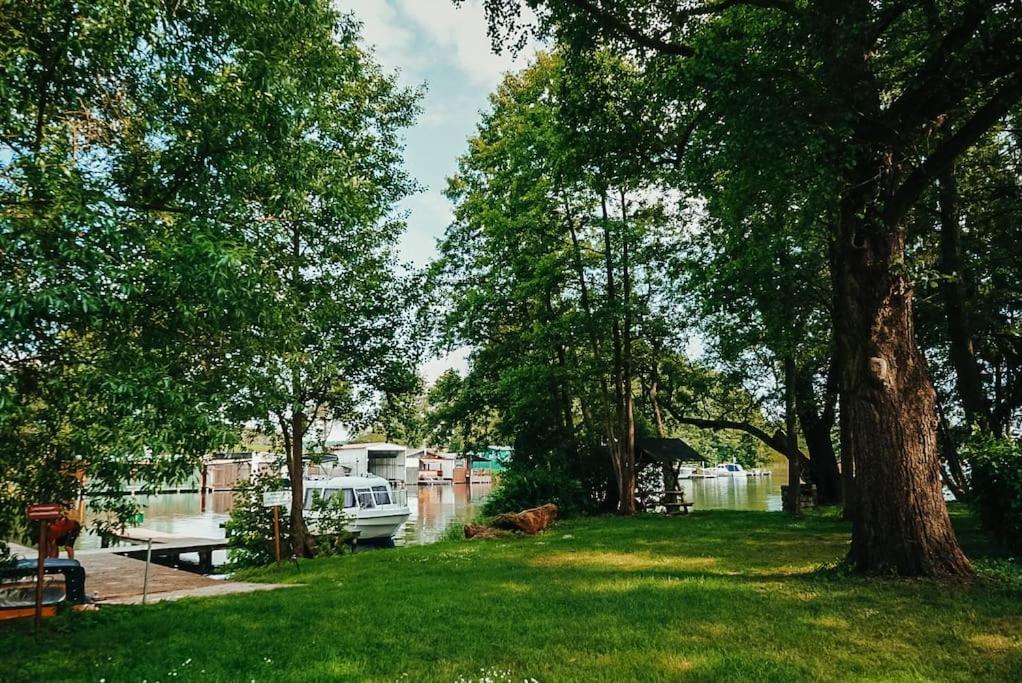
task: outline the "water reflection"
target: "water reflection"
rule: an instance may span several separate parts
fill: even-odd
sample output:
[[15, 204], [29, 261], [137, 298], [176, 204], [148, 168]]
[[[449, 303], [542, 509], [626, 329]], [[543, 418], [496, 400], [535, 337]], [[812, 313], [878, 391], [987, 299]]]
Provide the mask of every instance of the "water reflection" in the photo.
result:
[[410, 519], [398, 533], [399, 544], [411, 545], [432, 543], [440, 539], [452, 523], [463, 524], [473, 519], [478, 513], [491, 491], [491, 484], [453, 485], [418, 486], [417, 495], [409, 495]]
[[[412, 545], [435, 542], [440, 539], [451, 523], [464, 523], [475, 516], [490, 493], [492, 486], [476, 484], [471, 486], [461, 485], [424, 486], [409, 491], [409, 506], [411, 513], [409, 520], [399, 531], [395, 540], [397, 545]], [[225, 538], [225, 531], [221, 525], [228, 520], [234, 497], [232, 492], [207, 493], [204, 511], [199, 493], [170, 493], [136, 497], [144, 509], [141, 526], [158, 531], [202, 538]], [[100, 548], [100, 538], [91, 534], [82, 534], [77, 545], [79, 549]], [[90, 528], [91, 517], [87, 511], [85, 527]]]
[[[422, 486], [409, 491], [410, 520], [399, 530], [395, 545], [415, 545], [435, 542], [441, 538], [452, 523], [462, 524], [474, 518], [491, 492], [491, 484]], [[205, 509], [199, 493], [171, 493], [137, 497], [144, 508], [142, 526], [158, 531], [204, 538], [224, 538], [225, 532], [221, 525], [227, 521], [234, 498], [233, 492], [216, 492], [206, 496]], [[785, 480], [784, 463], [771, 466], [772, 476], [766, 477], [699, 479], [681, 481], [686, 499], [695, 503], [695, 509], [781, 510], [780, 486]], [[99, 538], [90, 534], [82, 534], [77, 547], [81, 549], [100, 547]], [[90, 519], [86, 513], [86, 529]]]
[[694, 509], [721, 509], [778, 511], [782, 509], [782, 501], [780, 487], [786, 480], [785, 465], [770, 466], [771, 476], [743, 477], [721, 477], [709, 479], [682, 480], [681, 484], [687, 500], [694, 502]]

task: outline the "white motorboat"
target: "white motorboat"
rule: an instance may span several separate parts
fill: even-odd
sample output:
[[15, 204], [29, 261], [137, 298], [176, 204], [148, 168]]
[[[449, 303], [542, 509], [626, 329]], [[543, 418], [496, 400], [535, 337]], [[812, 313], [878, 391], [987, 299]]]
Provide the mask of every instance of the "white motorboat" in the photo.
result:
[[746, 477], [747, 473], [741, 465], [735, 462], [730, 463], [724, 463], [718, 464], [715, 468], [718, 477]]
[[679, 467], [679, 472], [678, 479], [692, 479], [694, 475], [697, 468], [692, 466], [687, 466], [683, 465]]
[[359, 540], [393, 537], [399, 527], [407, 521], [410, 516], [405, 489], [393, 490], [387, 480], [371, 475], [367, 476], [348, 476], [325, 479], [308, 479], [304, 481], [305, 494], [304, 507], [310, 524], [314, 529], [317, 515], [312, 510], [313, 496], [318, 495], [328, 500], [337, 495], [342, 495], [344, 499], [344, 512], [349, 517], [348, 531], [359, 532]]

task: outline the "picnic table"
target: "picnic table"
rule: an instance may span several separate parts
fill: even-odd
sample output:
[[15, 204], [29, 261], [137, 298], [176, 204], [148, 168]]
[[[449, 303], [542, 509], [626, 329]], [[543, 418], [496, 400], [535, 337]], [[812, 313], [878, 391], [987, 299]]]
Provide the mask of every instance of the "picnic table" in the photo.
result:
[[680, 491], [666, 491], [662, 504], [665, 508], [668, 515], [688, 514], [689, 509], [695, 504], [684, 500], [684, 493]]

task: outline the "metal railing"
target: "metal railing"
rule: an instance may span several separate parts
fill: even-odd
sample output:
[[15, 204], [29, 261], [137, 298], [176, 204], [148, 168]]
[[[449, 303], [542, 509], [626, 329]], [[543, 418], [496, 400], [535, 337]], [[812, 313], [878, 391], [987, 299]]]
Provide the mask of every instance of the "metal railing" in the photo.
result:
[[396, 505], [407, 506], [408, 502], [408, 490], [405, 488], [395, 488], [391, 490], [391, 502]]

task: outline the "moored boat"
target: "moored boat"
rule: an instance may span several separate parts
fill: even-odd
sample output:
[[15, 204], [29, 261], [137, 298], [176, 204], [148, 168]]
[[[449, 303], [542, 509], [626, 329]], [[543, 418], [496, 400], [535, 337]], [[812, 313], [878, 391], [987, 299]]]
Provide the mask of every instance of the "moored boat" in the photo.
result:
[[348, 519], [348, 530], [359, 534], [359, 540], [370, 539], [391, 538], [410, 516], [405, 490], [394, 491], [386, 479], [374, 476], [346, 476], [327, 479], [304, 480], [305, 492], [304, 509], [314, 532], [318, 515], [312, 510], [313, 498], [317, 495], [327, 500], [339, 495], [343, 496], [343, 510]]
[[740, 477], [746, 477], [747, 473], [741, 465], [735, 462], [730, 463], [721, 463], [716, 466], [717, 476], [722, 477], [731, 477], [735, 478]]

